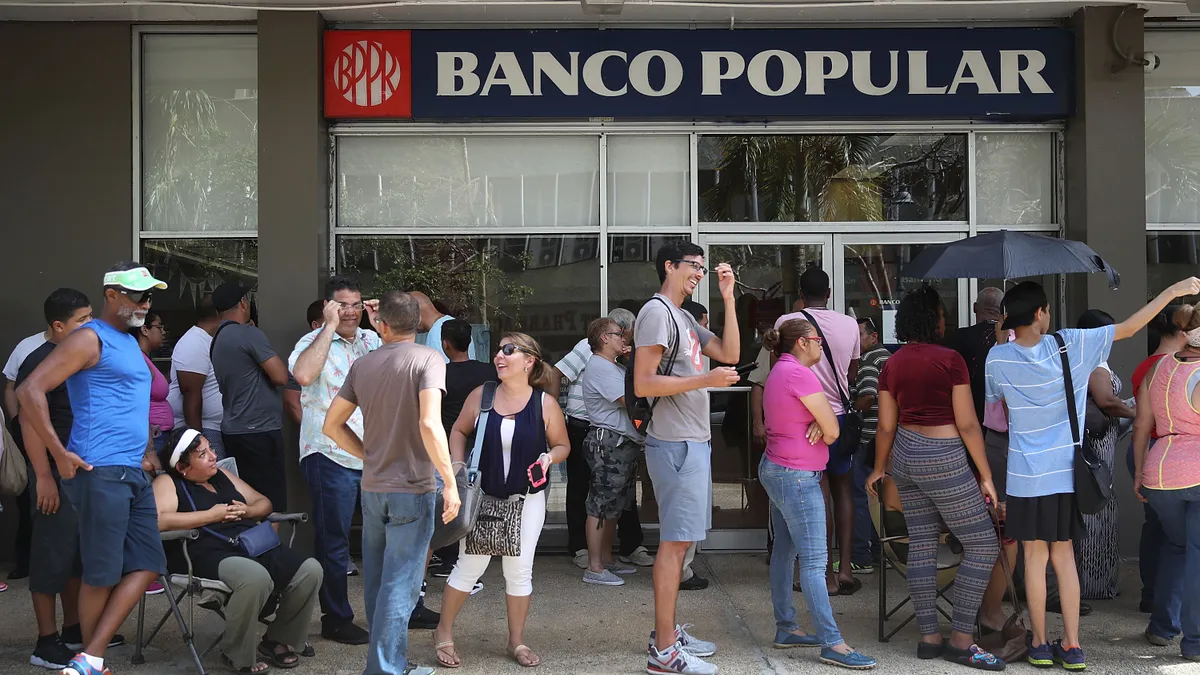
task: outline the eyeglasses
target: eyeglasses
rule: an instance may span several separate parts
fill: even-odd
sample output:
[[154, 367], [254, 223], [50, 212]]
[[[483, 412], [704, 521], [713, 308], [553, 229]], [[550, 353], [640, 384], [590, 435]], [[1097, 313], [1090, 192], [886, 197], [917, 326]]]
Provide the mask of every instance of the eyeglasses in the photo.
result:
[[518, 351], [536, 357], [539, 355], [533, 351], [513, 343], [508, 343], [500, 347], [498, 351], [505, 356], [511, 356]]
[[708, 274], [708, 269], [703, 264], [696, 261], [681, 259], [677, 259], [672, 261], [677, 266], [684, 264], [690, 265], [694, 271], [704, 274]]
[[162, 324], [153, 324], [149, 326], [148, 325], [148, 329], [153, 330], [157, 330], [161, 331], [165, 333], [165, 326]]
[[602, 335], [607, 336], [617, 336], [624, 337], [624, 333], [622, 332], [607, 332]]
[[799, 339], [815, 342], [821, 345], [823, 342], [823, 338], [819, 336], [810, 336], [808, 337], [803, 337]]
[[344, 310], [348, 310], [361, 311], [364, 309], [364, 303], [360, 301], [356, 303], [339, 303], [340, 309]]
[[119, 293], [123, 294], [136, 304], [140, 304], [151, 301], [152, 296], [152, 292], [148, 290], [144, 291], [133, 291], [125, 289], [117, 289]]

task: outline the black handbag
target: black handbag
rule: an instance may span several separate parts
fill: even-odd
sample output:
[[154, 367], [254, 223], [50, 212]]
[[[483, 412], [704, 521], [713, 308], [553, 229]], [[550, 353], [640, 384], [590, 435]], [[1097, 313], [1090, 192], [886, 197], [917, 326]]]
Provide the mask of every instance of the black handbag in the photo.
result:
[[1083, 514], [1093, 515], [1102, 511], [1111, 499], [1113, 494], [1113, 471], [1095, 453], [1088, 444], [1081, 442], [1078, 411], [1067, 348], [1064, 340], [1060, 334], [1054, 332], [1054, 337], [1057, 342], [1062, 365], [1067, 406], [1075, 453], [1073, 466], [1075, 495], [1079, 511]]
[[840, 427], [840, 434], [837, 442], [839, 455], [844, 456], [852, 455], [859, 449], [864, 423], [863, 413], [857, 410], [837, 375], [836, 367], [829, 344], [815, 318], [805, 310], [800, 311], [814, 327], [821, 340], [824, 355], [834, 372], [834, 379], [844, 408], [844, 417]]
[[460, 499], [460, 507], [458, 515], [448, 523], [444, 523], [441, 517], [444, 510], [443, 488], [438, 490], [434, 510], [435, 527], [430, 546], [434, 550], [453, 544], [463, 539], [473, 530], [478, 519], [483, 498], [479, 469], [482, 444], [488, 418], [493, 407], [497, 382], [488, 382], [483, 385], [480, 403], [480, 409], [476, 423], [473, 448], [467, 462], [469, 468], [465, 471], [456, 472], [456, 481]]

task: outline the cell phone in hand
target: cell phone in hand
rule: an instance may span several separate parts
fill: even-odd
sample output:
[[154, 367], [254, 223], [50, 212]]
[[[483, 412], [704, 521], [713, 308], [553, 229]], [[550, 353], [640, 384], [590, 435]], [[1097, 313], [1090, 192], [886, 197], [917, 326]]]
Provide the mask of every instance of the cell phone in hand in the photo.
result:
[[735, 367], [735, 371], [740, 377], [744, 377], [756, 369], [757, 369], [759, 364], [756, 362], [753, 362], [742, 365]]
[[532, 488], [536, 488], [540, 487], [546, 483], [547, 479], [545, 472], [540, 462], [534, 462], [528, 469], [528, 477]]

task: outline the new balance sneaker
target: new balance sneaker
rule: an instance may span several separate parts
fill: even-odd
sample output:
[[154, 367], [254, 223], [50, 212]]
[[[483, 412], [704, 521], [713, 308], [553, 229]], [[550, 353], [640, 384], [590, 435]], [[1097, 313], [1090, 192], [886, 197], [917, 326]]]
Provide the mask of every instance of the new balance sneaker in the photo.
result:
[[[61, 633], [61, 640], [68, 648], [77, 652], [81, 651], [84, 648], [81, 627], [78, 623], [72, 626], [64, 626]], [[108, 646], [110, 648], [121, 646], [125, 643], [124, 635], [114, 634], [110, 640]]]
[[1031, 637], [1027, 637], [1028, 654], [1027, 659], [1030, 664], [1039, 668], [1048, 668], [1054, 666], [1054, 652], [1050, 644], [1045, 644], [1033, 646]]
[[644, 546], [638, 546], [629, 556], [619, 556], [618, 561], [625, 563], [635, 565], [639, 567], [650, 567], [654, 565], [655, 559]]
[[39, 637], [34, 650], [30, 657], [30, 664], [36, 666], [47, 669], [65, 669], [76, 653], [65, 645], [58, 634]]
[[[682, 625], [677, 625], [675, 633], [676, 642], [685, 650], [694, 656], [701, 657], [708, 657], [713, 655], [717, 652], [717, 647], [714, 643], [698, 639], [687, 632], [687, 628], [693, 627], [691, 623]], [[652, 651], [655, 647], [656, 631], [652, 630], [651, 633], [649, 646]]]
[[1053, 660], [1068, 670], [1080, 671], [1086, 669], [1086, 665], [1085, 654], [1081, 647], [1074, 647], [1068, 648], [1064, 647], [1060, 639], [1053, 644]]
[[586, 549], [582, 549], [575, 552], [573, 559], [573, 562], [575, 566], [581, 569], [586, 569], [588, 565], [589, 559], [588, 553]]
[[606, 569], [599, 573], [589, 570], [585, 570], [583, 577], [583, 582], [589, 584], [608, 586], [621, 586], [625, 585], [625, 581], [610, 570]]
[[663, 652], [659, 652], [652, 644], [648, 650], [646, 672], [650, 675], [715, 675], [718, 671], [717, 666], [706, 662], [683, 648], [680, 644], [676, 643]]

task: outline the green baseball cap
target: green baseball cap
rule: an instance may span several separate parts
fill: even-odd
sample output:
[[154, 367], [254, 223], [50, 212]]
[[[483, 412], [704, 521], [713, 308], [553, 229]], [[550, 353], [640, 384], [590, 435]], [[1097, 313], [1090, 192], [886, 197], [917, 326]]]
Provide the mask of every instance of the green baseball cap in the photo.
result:
[[104, 277], [104, 286], [118, 286], [133, 291], [144, 291], [152, 289], [164, 290], [168, 288], [166, 283], [153, 277], [146, 267], [137, 267], [128, 270], [107, 272]]

